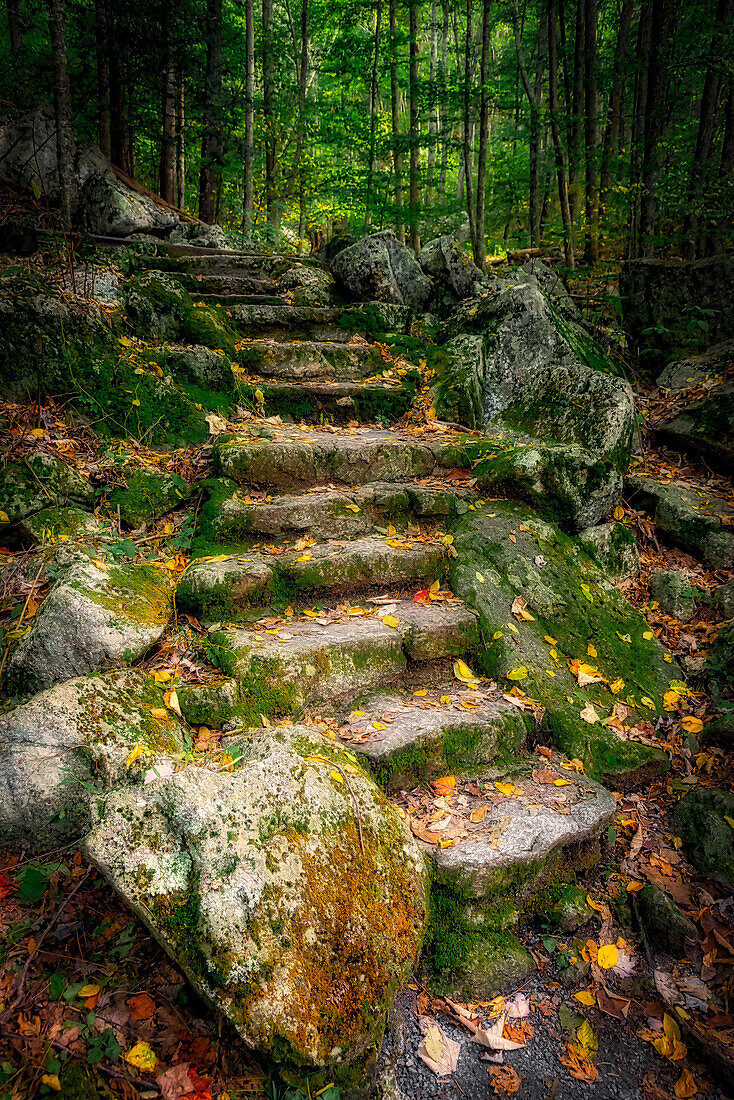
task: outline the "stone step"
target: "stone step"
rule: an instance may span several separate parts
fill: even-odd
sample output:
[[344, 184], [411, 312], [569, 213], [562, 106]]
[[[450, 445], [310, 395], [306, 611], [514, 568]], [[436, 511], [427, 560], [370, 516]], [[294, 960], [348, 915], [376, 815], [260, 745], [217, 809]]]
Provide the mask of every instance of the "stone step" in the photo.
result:
[[628, 501], [636, 508], [646, 511], [654, 520], [656, 526], [673, 544], [700, 556], [708, 564], [715, 568], [731, 568], [734, 564], [734, 507], [725, 499], [713, 493], [675, 481], [662, 483], [648, 477], [633, 475], [625, 478], [625, 494]]
[[[486, 699], [474, 692], [458, 691], [456, 682], [428, 691], [421, 689], [419, 697], [409, 694], [383, 694], [357, 704], [338, 732], [339, 741], [365, 757], [375, 772], [379, 782], [390, 788], [409, 788], [450, 773], [455, 776], [471, 776], [500, 759], [505, 761], [514, 759], [524, 743], [530, 725], [521, 711], [503, 699]], [[481, 700], [474, 706], [468, 700]]]
[[438, 438], [420, 439], [407, 433], [372, 430], [347, 434], [334, 434], [316, 429], [304, 433], [283, 427], [271, 439], [243, 435], [215, 446], [215, 461], [221, 473], [244, 485], [259, 485], [280, 488], [317, 486], [331, 483], [357, 485], [378, 481], [409, 481], [428, 476], [443, 466], [456, 466], [464, 461], [458, 449], [460, 436], [442, 432]]
[[377, 346], [364, 343], [349, 344], [323, 341], [281, 341], [244, 341], [239, 351], [239, 363], [249, 375], [288, 381], [318, 380], [348, 381], [376, 376], [384, 372], [390, 366]]
[[219, 665], [226, 675], [238, 681], [239, 712], [260, 725], [260, 715], [292, 715], [306, 705], [315, 705], [368, 691], [400, 677], [406, 664], [400, 633], [374, 618], [357, 618], [324, 626], [312, 621], [294, 623], [273, 633], [227, 627], [210, 633], [209, 644], [217, 649]]
[[478, 498], [472, 491], [422, 485], [417, 482], [398, 483], [375, 482], [345, 490], [327, 489], [266, 499], [244, 495], [242, 490], [236, 491], [230, 481], [209, 482], [210, 499], [202, 507], [200, 530], [209, 543], [234, 544], [256, 537], [296, 538], [305, 534], [317, 538], [356, 538], [372, 531], [377, 526], [386, 529], [391, 522], [401, 533], [410, 519], [429, 519], [452, 518], [469, 510]]
[[183, 276], [183, 280], [192, 295], [227, 297], [234, 295], [253, 295], [281, 297], [277, 282], [262, 276], [259, 271], [242, 270], [238, 271], [188, 273]]
[[396, 421], [409, 410], [415, 390], [410, 385], [347, 382], [307, 383], [270, 382], [263, 380], [258, 382], [240, 382], [240, 393], [243, 399], [255, 404], [254, 390], [259, 389], [264, 397], [264, 411], [266, 416], [280, 415], [295, 420], [343, 423], [354, 420], [361, 422]]
[[242, 305], [255, 306], [280, 306], [286, 304], [286, 299], [276, 292], [268, 293], [264, 292], [220, 294], [216, 293], [202, 293], [194, 292], [193, 296], [204, 301], [208, 304], [220, 305], [227, 309]]
[[271, 305], [264, 303], [232, 305], [230, 316], [232, 324], [242, 335], [275, 339], [307, 339], [322, 341], [346, 342], [354, 332], [369, 337], [372, 332], [387, 332], [406, 333], [409, 321], [409, 313], [405, 307], [384, 303], [368, 303], [351, 307], [320, 307], [285, 304]]

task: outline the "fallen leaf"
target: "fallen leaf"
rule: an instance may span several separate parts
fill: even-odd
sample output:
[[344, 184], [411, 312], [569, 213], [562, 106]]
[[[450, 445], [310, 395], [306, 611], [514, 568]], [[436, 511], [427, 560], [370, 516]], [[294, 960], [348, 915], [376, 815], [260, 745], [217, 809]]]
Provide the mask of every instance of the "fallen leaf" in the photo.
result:
[[129, 1050], [124, 1053], [124, 1058], [127, 1063], [144, 1072], [148, 1072], [154, 1070], [157, 1064], [158, 1060], [149, 1043], [142, 1041], [136, 1044]]
[[141, 993], [129, 997], [126, 1002], [132, 1018], [137, 1021], [141, 1021], [146, 1020], [153, 1016], [156, 1010], [155, 1000], [146, 993]]
[[488, 1066], [488, 1072], [490, 1075], [492, 1088], [497, 1095], [505, 1094], [510, 1095], [518, 1092], [521, 1084], [521, 1078], [514, 1068], [507, 1066]]
[[601, 946], [598, 951], [597, 962], [600, 967], [605, 970], [613, 968], [617, 964], [619, 956], [619, 951], [616, 945], [611, 944]]
[[461, 1044], [448, 1038], [437, 1025], [429, 1021], [424, 1037], [417, 1051], [418, 1057], [439, 1077], [445, 1077], [455, 1072], [458, 1062]]
[[674, 1086], [674, 1090], [675, 1096], [681, 1100], [687, 1100], [698, 1095], [699, 1089], [697, 1084], [690, 1070], [686, 1068], [684, 1068], [680, 1077]]

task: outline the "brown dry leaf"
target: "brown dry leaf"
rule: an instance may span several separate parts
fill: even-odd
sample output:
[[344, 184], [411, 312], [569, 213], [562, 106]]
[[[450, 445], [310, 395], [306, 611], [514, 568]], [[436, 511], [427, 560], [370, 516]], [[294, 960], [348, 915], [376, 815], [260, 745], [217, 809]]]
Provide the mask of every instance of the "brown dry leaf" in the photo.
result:
[[513, 602], [511, 610], [512, 614], [521, 622], [531, 622], [536, 620], [527, 610], [527, 601], [521, 596], [517, 596]]
[[518, 1092], [521, 1084], [521, 1078], [514, 1068], [507, 1066], [488, 1066], [488, 1072], [490, 1075], [492, 1088], [497, 1095], [510, 1095]]
[[434, 1022], [425, 1017], [421, 1017], [419, 1021], [424, 1032], [424, 1037], [417, 1051], [418, 1057], [439, 1077], [447, 1076], [455, 1072], [461, 1048], [461, 1044], [450, 1039], [443, 1032]]
[[605, 984], [601, 983], [597, 988], [597, 1003], [600, 1010], [606, 1014], [621, 1020], [626, 1020], [631, 1004], [630, 1000], [611, 992]]
[[680, 1077], [674, 1086], [674, 1090], [675, 1096], [681, 1100], [689, 1100], [699, 1094], [699, 1088], [690, 1070], [686, 1068], [684, 1068]]
[[568, 1042], [565, 1054], [558, 1054], [559, 1061], [568, 1068], [570, 1075], [577, 1080], [589, 1083], [595, 1083], [598, 1079], [598, 1071], [593, 1062], [589, 1059], [580, 1055], [573, 1045]]
[[492, 1050], [514, 1050], [519, 1049], [525, 1044], [505, 1037], [503, 1033], [507, 1014], [506, 1009], [489, 1028], [478, 1028], [473, 1037], [473, 1041]]
[[179, 1100], [183, 1097], [191, 1095], [192, 1091], [192, 1084], [189, 1074], [189, 1062], [184, 1062], [174, 1066], [156, 1078], [156, 1082], [160, 1088], [163, 1100]]
[[129, 997], [126, 1002], [132, 1018], [137, 1021], [143, 1021], [152, 1017], [156, 1010], [156, 1005], [154, 1000], [146, 993], [141, 993]]

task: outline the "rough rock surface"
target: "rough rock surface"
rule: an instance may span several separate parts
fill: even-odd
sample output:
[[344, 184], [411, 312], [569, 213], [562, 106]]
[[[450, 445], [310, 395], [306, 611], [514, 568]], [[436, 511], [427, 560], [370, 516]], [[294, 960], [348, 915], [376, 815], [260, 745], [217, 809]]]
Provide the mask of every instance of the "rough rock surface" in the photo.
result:
[[678, 957], [686, 953], [686, 940], [691, 941], [691, 945], [699, 940], [697, 926], [684, 914], [676, 903], [656, 885], [649, 883], [638, 894], [637, 903], [641, 912], [645, 929], [649, 937], [662, 942]]
[[695, 788], [687, 793], [677, 804], [673, 813], [673, 824], [682, 840], [686, 853], [695, 866], [703, 873], [722, 878], [731, 885], [734, 885], [734, 831], [725, 818], [734, 818], [734, 795], [711, 788]]
[[378, 1043], [388, 1007], [415, 960], [422, 939], [427, 881], [423, 858], [390, 804], [350, 756], [307, 726], [254, 731], [228, 749], [237, 756], [233, 773], [191, 767], [140, 790], [110, 794], [85, 845], [86, 852], [185, 972], [199, 993], [222, 1012], [249, 1044], [277, 1059], [307, 1066], [333, 1066], [352, 1060]]
[[182, 503], [188, 495], [188, 485], [177, 475], [142, 468], [136, 470], [127, 477], [125, 486], [113, 490], [109, 496], [109, 502], [114, 512], [119, 510], [120, 519], [128, 527], [137, 528], [161, 517]]
[[[487, 648], [477, 659], [485, 674], [509, 688], [514, 685], [545, 708], [544, 726], [559, 748], [571, 757], [583, 758], [590, 776], [608, 778], [615, 786], [635, 784], [667, 764], [664, 754], [628, 739], [624, 731], [601, 725], [601, 717], [611, 713], [617, 698], [647, 699], [640, 712], [650, 717], [663, 712], [662, 696], [678, 673], [675, 665], [663, 662], [663, 649], [654, 637], [646, 638], [647, 621], [625, 600], [609, 576], [579, 549], [578, 545], [527, 507], [496, 501], [461, 518], [453, 534], [458, 557], [451, 563], [450, 588], [478, 613]], [[574, 659], [598, 669], [598, 679], [581, 687], [568, 664]], [[519, 608], [532, 619], [513, 614], [512, 607], [520, 596], [526, 603]], [[621, 681], [616, 696], [608, 688], [614, 681]], [[598, 652], [594, 658], [587, 653], [590, 644]]]
[[734, 508], [725, 500], [713, 494], [677, 482], [660, 483], [650, 478], [634, 475], [626, 478], [625, 489], [629, 502], [651, 514], [657, 528], [676, 545], [702, 557], [705, 562], [715, 568], [728, 568], [734, 564]]
[[248, 601], [255, 601], [265, 590], [272, 580], [274, 570], [256, 554], [247, 553], [237, 556], [224, 556], [220, 559], [209, 560], [195, 559], [186, 569], [179, 582], [176, 593], [177, 605], [191, 609], [210, 618], [217, 615], [229, 616], [234, 608]]
[[469, 298], [476, 294], [479, 285], [484, 279], [483, 274], [466, 253], [453, 235], [447, 234], [428, 242], [422, 249], [417, 257], [418, 262], [425, 273], [448, 290], [455, 300]]
[[73, 506], [44, 508], [20, 521], [18, 528], [21, 538], [32, 543], [54, 542], [58, 540], [88, 536], [92, 536], [101, 530], [99, 522], [91, 514]]
[[734, 381], [713, 388], [703, 397], [688, 403], [684, 409], [667, 419], [655, 421], [654, 432], [675, 446], [702, 451], [729, 469], [734, 461]]
[[[148, 675], [131, 669], [79, 677], [55, 686], [0, 716], [0, 844], [33, 851], [44, 851], [79, 837], [88, 823], [89, 803], [94, 793], [116, 785], [142, 781], [144, 775], [167, 755], [183, 751], [184, 744], [181, 726], [173, 713], [165, 708], [162, 691]], [[126, 761], [137, 744], [146, 750], [128, 767]]]
[[734, 367], [734, 340], [728, 340], [712, 346], [699, 354], [668, 363], [658, 377], [656, 384], [661, 388], [677, 390], [704, 380], [722, 377]]
[[7, 518], [3, 523], [16, 523], [26, 517], [49, 507], [58, 508], [67, 504], [90, 504], [94, 499], [94, 490], [89, 481], [61, 459], [39, 451], [25, 459], [22, 465], [12, 463], [0, 468], [0, 497], [1, 507]]
[[633, 532], [621, 523], [607, 522], [582, 530], [578, 536], [581, 547], [587, 553], [604, 569], [612, 576], [619, 579], [624, 579], [640, 574], [640, 559], [636, 541]]
[[682, 622], [689, 622], [695, 615], [698, 602], [696, 591], [690, 583], [688, 576], [683, 570], [667, 569], [653, 571], [648, 582], [651, 599], [655, 600], [664, 612]]
[[55, 584], [36, 615], [29, 631], [20, 640], [8, 661], [7, 676], [10, 684], [25, 690], [37, 690], [83, 674], [121, 664], [130, 664], [158, 640], [167, 624], [172, 604], [171, 582], [164, 572], [146, 564], [107, 565], [99, 560], [74, 563], [62, 579]]
[[418, 312], [426, 308], [432, 292], [432, 282], [426, 277], [411, 251], [399, 242], [392, 231], [385, 231], [368, 236], [339, 252], [332, 261], [332, 271], [338, 287], [350, 299], [358, 302], [372, 300], [404, 305]]

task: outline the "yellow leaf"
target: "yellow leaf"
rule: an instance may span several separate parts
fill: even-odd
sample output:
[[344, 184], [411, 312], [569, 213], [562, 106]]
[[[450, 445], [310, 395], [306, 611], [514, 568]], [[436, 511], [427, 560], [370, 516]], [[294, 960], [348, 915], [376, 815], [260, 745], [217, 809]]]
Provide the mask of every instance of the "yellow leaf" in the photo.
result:
[[622, 506], [619, 505], [614, 509], [613, 516], [615, 520], [620, 521], [624, 518], [625, 512]]
[[451, 697], [449, 696], [441, 696], [439, 701], [443, 705], [448, 705], [451, 701]]
[[655, 709], [655, 704], [653, 700], [646, 696], [642, 696], [641, 699], [641, 704], [650, 709]]
[[675, 711], [682, 697], [679, 693], [673, 690], [664, 693], [663, 698], [663, 704], [666, 711]]
[[628, 893], [635, 893], [640, 891], [644, 888], [644, 884], [642, 882], [635, 880], [630, 880], [627, 884], [626, 889]]
[[382, 617], [383, 624], [396, 629], [399, 625], [398, 619], [394, 616], [389, 614], [387, 614]]
[[140, 400], [136, 398], [134, 398], [131, 402], [132, 406], [139, 407], [140, 405]]
[[362, 710], [354, 710], [350, 712], [350, 716], [357, 717], [365, 716], [366, 715], [366, 711]]
[[304, 562], [312, 560], [312, 554], [306, 553], [294, 559], [297, 562]]
[[553, 785], [558, 787], [567, 785], [571, 785], [569, 781], [565, 779], [559, 778], [553, 781]]
[[427, 689], [420, 689], [413, 692], [413, 696], [418, 697], [425, 697], [428, 693]]
[[483, 575], [479, 572], [477, 570], [476, 575], [477, 580], [481, 583], [485, 583], [485, 579]]
[[648, 640], [652, 640], [655, 634], [651, 631], [645, 631], [642, 635], [643, 639]]
[[348, 503], [345, 507], [355, 513], [359, 513], [361, 509], [357, 504], [353, 503]]
[[440, 1029], [435, 1026], [430, 1026], [427, 1031], [424, 1038], [424, 1046], [427, 1056], [434, 1062], [440, 1062], [443, 1053], [444, 1045], [443, 1035]]
[[585, 1020], [583, 1024], [578, 1027], [576, 1031], [576, 1035], [578, 1043], [586, 1057], [592, 1057], [598, 1051], [598, 1041], [588, 1021]]
[[695, 716], [690, 715], [683, 718], [681, 722], [683, 729], [687, 732], [694, 734], [700, 733], [703, 729], [703, 722]]
[[45, 434], [44, 428], [35, 428], [31, 430], [30, 435], [39, 438], [43, 438]]
[[507, 674], [507, 679], [515, 681], [520, 681], [526, 679], [528, 674], [527, 668], [525, 666], [521, 666], [511, 670]]
[[163, 670], [153, 670], [151, 674], [153, 678], [156, 683], [163, 683], [169, 680], [171, 676], [170, 672]]
[[674, 1017], [666, 1013], [663, 1015], [663, 1031], [666, 1037], [673, 1041], [681, 1042], [681, 1034], [679, 1026]]
[[130, 347], [132, 343], [130, 339], [124, 336], [119, 336], [119, 343], [124, 347]]
[[433, 597], [439, 594], [440, 588], [440, 581], [436, 579], [430, 586], [429, 591], [429, 595]]
[[477, 680], [474, 674], [465, 662], [458, 658], [453, 665], [454, 676], [462, 682], [470, 686], [477, 686]]
[[54, 1074], [43, 1074], [40, 1082], [55, 1091], [60, 1091], [61, 1087], [60, 1081], [58, 1076]]
[[147, 753], [148, 750], [143, 745], [138, 743], [133, 748], [129, 754], [126, 761], [126, 768], [130, 768], [135, 761], [142, 755]]
[[149, 1043], [140, 1041], [124, 1054], [125, 1061], [144, 1072], [155, 1070], [158, 1060]]
[[262, 390], [258, 388], [254, 392], [254, 396], [258, 405], [263, 406], [265, 400], [264, 395]]
[[344, 783], [344, 779], [342, 775], [337, 771], [332, 769], [330, 772], [331, 778], [340, 783]]
[[493, 638], [494, 640], [498, 640], [502, 638], [503, 636], [503, 631], [499, 630], [498, 630], [493, 633]]
[[592, 645], [588, 645], [587, 650], [587, 655], [595, 659], [598, 655], [596, 648]]
[[724, 819], [729, 826], [733, 829], [734, 829], [734, 818], [728, 815], [724, 815]]
[[90, 983], [83, 986], [78, 992], [77, 996], [82, 999], [96, 996], [100, 992], [101, 988], [98, 984]]
[[386, 729], [386, 725], [383, 723], [375, 720], [372, 724], [374, 729], [378, 730], [382, 730]]
[[395, 526], [391, 524], [388, 524], [387, 533], [387, 537], [394, 537], [397, 533]]
[[485, 820], [488, 808], [486, 805], [474, 808], [470, 815], [470, 820], [475, 823], [483, 822]]
[[597, 959], [598, 964], [602, 969], [609, 970], [617, 964], [619, 953], [618, 948], [612, 944], [604, 945], [599, 948]]
[[169, 708], [181, 718], [183, 717], [180, 707], [176, 689], [166, 692], [164, 696], [164, 700]]
[[623, 679], [619, 678], [609, 684], [610, 690], [613, 694], [618, 694], [624, 689], [625, 683]]
[[521, 795], [523, 792], [521, 788], [510, 782], [495, 782], [495, 788], [501, 793], [507, 795]]
[[223, 753], [220, 759], [220, 770], [229, 772], [233, 772], [234, 768], [234, 760], [230, 753]]
[[573, 994], [573, 997], [580, 1003], [589, 1007], [596, 1005], [596, 999], [594, 993], [589, 990], [585, 990]]
[[544, 635], [544, 639], [549, 645], [554, 646], [558, 644], [556, 639], [548, 635]]
[[680, 1077], [674, 1086], [674, 1093], [678, 1100], [689, 1100], [699, 1094], [699, 1087], [690, 1070], [686, 1068], [684, 1068]]
[[0, 522], [6, 523], [9, 522], [9, 518], [8, 514], [4, 511], [0, 509]]

